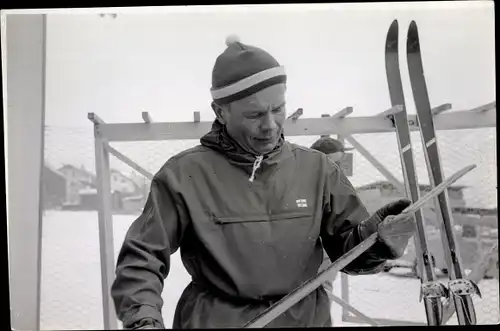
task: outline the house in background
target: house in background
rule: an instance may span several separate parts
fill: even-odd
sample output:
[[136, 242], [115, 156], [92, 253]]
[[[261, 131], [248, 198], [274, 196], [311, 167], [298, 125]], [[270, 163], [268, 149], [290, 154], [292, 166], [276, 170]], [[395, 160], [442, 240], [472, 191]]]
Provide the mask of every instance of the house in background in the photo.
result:
[[[97, 210], [99, 205], [97, 190], [94, 188], [84, 188], [79, 191], [80, 203], [73, 209], [80, 210]], [[123, 208], [123, 195], [118, 191], [111, 189], [111, 201], [112, 211], [116, 212], [117, 211], [121, 211]]]
[[135, 171], [131, 171], [128, 177], [129, 178], [136, 183], [136, 184], [139, 188], [143, 196], [147, 197], [147, 196], [149, 192], [151, 181], [147, 178], [141, 174]]
[[130, 196], [137, 195], [140, 191], [141, 188], [139, 186], [134, 180], [126, 176], [119, 171], [115, 169], [110, 169], [110, 175], [111, 189], [115, 191], [119, 192], [124, 196]]
[[137, 177], [127, 176], [117, 170], [111, 169], [110, 172], [111, 187], [113, 191], [114, 210], [117, 212], [126, 213], [136, 213], [142, 211], [145, 201], [147, 195], [144, 193], [147, 180], [141, 180]]
[[[456, 208], [465, 207], [466, 204], [464, 199], [463, 190], [467, 188], [468, 188], [468, 186], [460, 185], [453, 185], [449, 187], [448, 186], [447, 192], [451, 208]], [[432, 190], [432, 187], [429, 185], [421, 185], [423, 184], [419, 185], [420, 191], [422, 196], [426, 194]]]
[[149, 179], [135, 171], [131, 171], [128, 177], [138, 186], [138, 190], [134, 196], [124, 197], [123, 200], [123, 212], [134, 214], [142, 212], [148, 196], [150, 188], [151, 182]]
[[56, 209], [60, 208], [64, 203], [66, 199], [67, 182], [65, 175], [57, 170], [52, 166], [45, 162], [43, 169], [43, 173], [41, 182], [42, 188], [42, 202], [43, 210]]
[[86, 170], [83, 166], [79, 168], [73, 165], [66, 164], [57, 170], [61, 173], [66, 177], [66, 198], [65, 205], [75, 206], [80, 204], [80, 195], [79, 193], [82, 189], [95, 188], [96, 180], [96, 176], [92, 173]]
[[[68, 191], [65, 208], [67, 210], [97, 210], [99, 204], [96, 183], [96, 175], [88, 171], [83, 168], [79, 168], [72, 165], [64, 165], [60, 171], [66, 174]], [[112, 199], [112, 208], [114, 212], [131, 211], [141, 211], [144, 199], [142, 189], [139, 184], [116, 169], [110, 169], [110, 184]]]

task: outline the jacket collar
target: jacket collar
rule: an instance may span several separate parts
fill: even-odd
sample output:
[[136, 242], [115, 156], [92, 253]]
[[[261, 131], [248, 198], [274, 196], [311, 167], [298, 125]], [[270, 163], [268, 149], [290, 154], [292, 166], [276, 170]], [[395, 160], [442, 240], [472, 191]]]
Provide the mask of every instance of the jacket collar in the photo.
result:
[[289, 150], [288, 144], [286, 144], [283, 133], [281, 136], [275, 148], [270, 152], [261, 156], [252, 154], [244, 149], [235, 141], [228, 134], [225, 126], [216, 119], [212, 125], [211, 131], [204, 135], [200, 140], [201, 144], [220, 153], [224, 154], [230, 163], [245, 170], [249, 175], [250, 183], [254, 177], [258, 177], [259, 172], [265, 172], [270, 169], [275, 168], [287, 153], [285, 151]]

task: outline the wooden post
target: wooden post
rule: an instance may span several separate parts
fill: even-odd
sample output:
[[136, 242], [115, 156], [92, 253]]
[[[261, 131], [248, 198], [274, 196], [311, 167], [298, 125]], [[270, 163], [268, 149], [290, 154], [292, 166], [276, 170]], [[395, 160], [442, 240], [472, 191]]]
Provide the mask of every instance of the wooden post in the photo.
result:
[[98, 203], [98, 214], [99, 234], [100, 250], [101, 272], [102, 289], [103, 317], [104, 329], [109, 330], [118, 328], [117, 319], [114, 305], [110, 292], [112, 283], [114, 279], [115, 264], [114, 257], [113, 232], [112, 215], [112, 203], [110, 179], [109, 153], [105, 146], [106, 141], [101, 136], [99, 130], [100, 123], [96, 122], [99, 124], [94, 124], [95, 148], [96, 171]]
[[295, 120], [299, 119], [302, 114], [303, 116], [303, 108], [298, 108], [297, 110], [290, 115], [287, 119], [290, 120]]
[[144, 111], [142, 113], [142, 118], [145, 123], [151, 123], [153, 122], [152, 118], [148, 112]]
[[433, 108], [431, 111], [433, 115], [437, 115], [445, 111], [451, 110], [452, 106], [450, 103], [447, 103]]
[[194, 123], [199, 123], [200, 121], [200, 113], [199, 111], [195, 111], [194, 114]]
[[3, 244], [8, 257], [9, 266], [8, 285], [6, 302], [11, 304], [4, 312], [4, 319], [10, 319], [12, 329], [40, 331], [40, 315], [41, 283], [43, 194], [42, 188], [44, 161], [45, 90], [46, 68], [46, 15], [38, 14], [6, 14], [3, 10], [1, 14], [2, 28], [2, 66], [4, 70], [4, 97], [9, 97], [5, 102], [5, 133], [6, 199], [7, 219], [4, 219], [8, 233], [8, 241]]
[[[328, 114], [323, 114], [322, 113], [321, 118], [326, 118], [331, 116]], [[330, 137], [330, 135], [322, 135], [319, 137], [323, 138]]]
[[[338, 112], [331, 116], [334, 118], [343, 118], [349, 115], [353, 112], [353, 108], [351, 107], [347, 107]], [[345, 144], [344, 137], [344, 136], [337, 134], [337, 140], [343, 144]]]

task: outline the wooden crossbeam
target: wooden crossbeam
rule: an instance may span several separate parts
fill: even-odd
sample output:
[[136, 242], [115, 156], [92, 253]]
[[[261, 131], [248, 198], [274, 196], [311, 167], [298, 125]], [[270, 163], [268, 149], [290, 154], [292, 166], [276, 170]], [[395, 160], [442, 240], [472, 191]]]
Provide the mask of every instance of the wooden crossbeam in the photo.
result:
[[355, 315], [361, 320], [373, 326], [377, 326], [380, 325], [378, 322], [366, 315], [344, 300], [336, 296], [332, 293], [328, 291], [327, 293], [331, 301], [335, 302], [336, 303], [348, 311], [349, 311]]
[[496, 108], [496, 101], [490, 103], [474, 108], [469, 110], [469, 111], [476, 112], [483, 112], [491, 110]]
[[405, 193], [405, 188], [403, 184], [380, 162], [365, 148], [356, 140], [352, 136], [348, 135], [343, 137], [361, 154], [385, 177], [395, 186], [396, 190], [403, 194]]
[[[212, 120], [198, 123], [188, 122], [174, 122], [152, 123], [147, 126], [141, 123], [108, 123], [99, 126], [100, 134], [110, 141], [140, 141], [194, 139], [198, 139], [212, 129]], [[394, 132], [394, 126], [390, 120], [381, 116], [353, 117], [348, 117], [342, 119], [324, 118], [306, 118], [298, 120], [286, 120], [284, 126], [286, 136], [315, 136], [335, 134], [342, 135]], [[483, 128], [496, 128], [496, 112], [485, 112], [480, 115], [474, 112], [466, 111], [455, 111], [451, 113], [444, 113], [435, 118], [435, 130], [453, 130]], [[416, 115], [408, 115], [410, 131], [418, 131]]]
[[120, 160], [141, 174], [150, 180], [152, 180], [154, 176], [135, 162], [114, 148], [107, 143], [104, 143], [105, 148], [113, 155]]
[[[365, 148], [353, 137], [348, 134], [346, 135], [342, 135], [342, 139], [344, 139], [348, 142], [378, 170], [385, 177], [395, 186], [398, 191], [404, 193], [404, 187], [397, 178], [393, 176], [391, 172], [380, 162]], [[335, 114], [337, 120], [345, 120], [344, 118], [353, 112], [353, 107], [346, 107], [340, 111]], [[321, 116], [322, 118], [333, 117], [328, 114], [322, 114]], [[397, 110], [397, 108], [391, 111]]]

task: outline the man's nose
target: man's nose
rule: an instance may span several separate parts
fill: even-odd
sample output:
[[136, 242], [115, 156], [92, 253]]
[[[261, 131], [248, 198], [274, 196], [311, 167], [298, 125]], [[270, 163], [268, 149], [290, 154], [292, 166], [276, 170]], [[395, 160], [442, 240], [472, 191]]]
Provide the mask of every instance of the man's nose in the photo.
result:
[[274, 114], [270, 112], [263, 116], [261, 124], [261, 129], [265, 131], [271, 131], [277, 129], [277, 125]]

